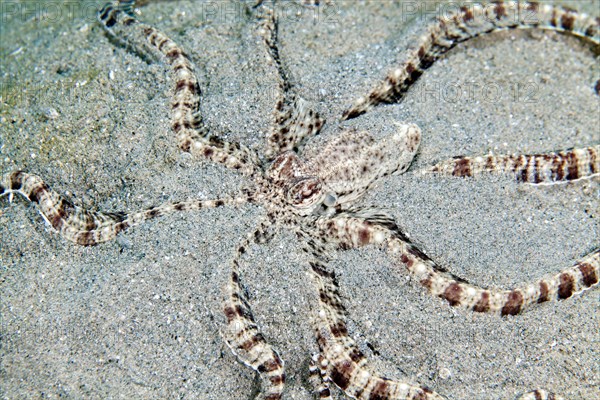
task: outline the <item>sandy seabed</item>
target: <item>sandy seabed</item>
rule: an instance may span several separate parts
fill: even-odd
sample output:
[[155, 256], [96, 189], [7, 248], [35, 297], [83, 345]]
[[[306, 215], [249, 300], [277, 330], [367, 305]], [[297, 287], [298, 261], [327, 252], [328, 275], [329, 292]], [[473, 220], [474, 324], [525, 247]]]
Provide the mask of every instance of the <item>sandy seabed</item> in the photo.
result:
[[[301, 95], [328, 120], [320, 136], [327, 139], [343, 128], [365, 129], [379, 135], [392, 132], [397, 121], [417, 122], [424, 134], [419, 154], [407, 174], [385, 178], [359, 204], [384, 208], [428, 255], [455, 274], [479, 285], [508, 288], [557, 272], [599, 245], [598, 180], [542, 187], [520, 186], [506, 178], [451, 179], [416, 175], [419, 168], [456, 155], [548, 151], [598, 143], [599, 99], [592, 88], [600, 74], [594, 54], [577, 39], [549, 32], [510, 32], [494, 34], [460, 45], [426, 72], [399, 104], [379, 107], [369, 114], [342, 124], [337, 121], [343, 109], [382, 78], [425, 24], [418, 3], [336, 1], [336, 6], [290, 13], [280, 21], [281, 54]], [[0, 199], [0, 397], [10, 399], [37, 397], [251, 399], [259, 386], [254, 372], [237, 362], [220, 337], [222, 293], [235, 247], [265, 213], [257, 206], [170, 215], [127, 231], [111, 242], [87, 249], [70, 244], [50, 231], [34, 208], [19, 198], [12, 204]], [[44, 12], [44, 2], [2, 2], [1, 40], [0, 172], [22, 169], [42, 176], [53, 188], [87, 207], [108, 211], [133, 211], [168, 200], [216, 198], [235, 193], [246, 182], [236, 173], [179, 152], [174, 143], [168, 106], [173, 83], [164, 64], [145, 60], [109, 42], [91, 11], [101, 4], [62, 2]], [[543, 387], [573, 399], [600, 398], [598, 289], [565, 302], [545, 304], [518, 317], [503, 318], [460, 311], [431, 296], [385, 253], [369, 248], [339, 253], [333, 263], [348, 310], [350, 332], [375, 366], [389, 377], [421, 383], [452, 399], [511, 399], [524, 391]], [[142, 9], [141, 19], [161, 29], [184, 47], [195, 63], [203, 92], [202, 113], [212, 131], [260, 150], [269, 127], [276, 89], [275, 73], [255, 32], [255, 20], [239, 4], [226, 2], [176, 1], [152, 3]], [[309, 399], [308, 360], [317, 349], [310, 321], [317, 301], [296, 236], [284, 229], [269, 244], [253, 247], [241, 266], [257, 322], [285, 361], [288, 379], [286, 399]], [[589, 11], [599, 8], [597, 0], [576, 4]]]

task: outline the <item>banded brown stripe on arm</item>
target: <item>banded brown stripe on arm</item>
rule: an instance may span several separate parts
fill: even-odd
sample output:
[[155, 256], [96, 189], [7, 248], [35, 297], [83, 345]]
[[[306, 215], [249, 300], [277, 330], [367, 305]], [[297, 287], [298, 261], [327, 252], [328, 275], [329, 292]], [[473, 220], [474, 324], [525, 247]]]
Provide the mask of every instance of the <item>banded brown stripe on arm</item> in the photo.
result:
[[[325, 257], [319, 251], [320, 246], [314, 245], [314, 241], [309, 241], [309, 246], [304, 249], [306, 251], [317, 291], [320, 305], [317, 316], [314, 320], [318, 343], [322, 357], [316, 357], [317, 367], [324, 370], [324, 374], [348, 396], [359, 399], [404, 400], [440, 400], [444, 398], [426, 387], [415, 384], [390, 379], [381, 375], [370, 365], [366, 356], [361, 352], [353, 339], [349, 334], [346, 323], [346, 316], [347, 312], [340, 296], [337, 281], [333, 272], [328, 270], [326, 266]], [[319, 395], [327, 399], [330, 394], [326, 380], [319, 390]]]
[[261, 8], [259, 33], [263, 40], [267, 54], [275, 68], [278, 79], [278, 87], [273, 115], [273, 119], [267, 139], [265, 154], [269, 160], [273, 160], [276, 156], [290, 150], [296, 151], [302, 145], [304, 141], [318, 134], [326, 121], [315, 111], [310, 108], [308, 102], [298, 95], [291, 81], [289, 73], [280, 56], [278, 32], [278, 21], [274, 11], [265, 6]]
[[[599, 29], [600, 19], [567, 8], [534, 2], [500, 1], [488, 4], [476, 3], [467, 3], [455, 12], [445, 12], [431, 23], [422, 35], [415, 40], [414, 48], [406, 53], [406, 57], [402, 64], [395, 68], [367, 94], [356, 100], [354, 104], [342, 114], [342, 120], [355, 118], [381, 103], [391, 103], [400, 101], [406, 92], [431, 65], [458, 44], [482, 35], [505, 29], [527, 29], [536, 28], [556, 31], [573, 35], [589, 41], [596, 47], [600, 46]], [[596, 87], [600, 84], [598, 80]]]
[[226, 205], [233, 206], [241, 205], [251, 201], [249, 196], [211, 200], [191, 200], [179, 202], [169, 202], [140, 211], [130, 213], [114, 212], [116, 213], [90, 211], [75, 205], [53, 190], [38, 176], [21, 171], [17, 171], [3, 176], [0, 182], [0, 196], [9, 195], [11, 200], [14, 193], [20, 194], [27, 200], [36, 204], [41, 215], [62, 237], [76, 244], [87, 246], [91, 246], [114, 239], [119, 233], [133, 226], [138, 225], [147, 220], [174, 212], [221, 207]]
[[462, 279], [451, 274], [437, 264], [408, 240], [393, 221], [380, 221], [363, 216], [359, 216], [348, 213], [339, 215], [320, 228], [344, 248], [354, 248], [376, 243], [384, 248], [406, 267], [410, 274], [415, 278], [433, 295], [445, 299], [450, 305], [475, 311], [505, 315], [516, 315], [537, 304], [552, 300], [564, 300], [597, 285], [600, 277], [600, 249], [593, 250], [573, 265], [554, 275], [539, 280], [531, 284], [524, 284], [514, 289], [508, 290], [483, 288], [466, 282]]
[[[209, 130], [204, 123], [199, 110], [201, 92], [195, 72], [193, 64], [183, 48], [161, 31], [134, 18], [133, 14], [127, 14], [122, 7], [108, 3], [98, 13], [98, 19], [107, 32], [114, 37], [127, 36], [127, 32], [133, 31], [144, 39], [134, 39], [121, 40], [134, 50], [135, 54], [143, 54], [149, 53], [147, 47], [162, 56], [170, 66], [174, 77], [175, 85], [171, 107], [172, 112], [171, 126], [176, 136], [177, 145], [182, 150], [223, 165], [228, 168], [237, 170], [246, 175], [253, 175], [260, 172], [257, 154], [251, 149], [238, 143], [224, 141], [214, 135], [209, 134]], [[126, 4], [126, 9], [132, 4]]]
[[262, 382], [261, 392], [258, 398], [269, 400], [278, 400], [282, 398], [285, 382], [284, 362], [279, 355], [268, 342], [255, 321], [252, 310], [240, 277], [239, 263], [243, 256], [249, 248], [250, 243], [260, 243], [270, 237], [268, 224], [272, 223], [270, 215], [266, 220], [262, 221], [256, 229], [248, 235], [237, 248], [232, 264], [230, 279], [227, 289], [227, 293], [223, 308], [227, 324], [226, 330], [223, 334], [224, 340], [232, 352], [242, 363], [258, 372]]
[[421, 174], [436, 174], [444, 176], [469, 177], [476, 176], [484, 173], [513, 174], [518, 182], [534, 184], [553, 184], [592, 178], [600, 175], [600, 145], [542, 154], [520, 155], [491, 155], [475, 157], [459, 157], [441, 162], [422, 170]]
[[311, 382], [315, 395], [321, 400], [333, 400], [331, 396], [330, 379], [327, 373], [328, 360], [321, 354], [317, 353], [311, 357], [309, 365], [309, 381]]
[[600, 274], [600, 250], [596, 250], [557, 274], [511, 290], [487, 289], [470, 284], [458, 279], [437, 266], [413, 245], [398, 239], [392, 239], [386, 244], [391, 254], [396, 254], [409, 271], [432, 295], [443, 298], [452, 306], [469, 309], [473, 311], [505, 315], [516, 315], [537, 304], [553, 300], [564, 300], [597, 285]]

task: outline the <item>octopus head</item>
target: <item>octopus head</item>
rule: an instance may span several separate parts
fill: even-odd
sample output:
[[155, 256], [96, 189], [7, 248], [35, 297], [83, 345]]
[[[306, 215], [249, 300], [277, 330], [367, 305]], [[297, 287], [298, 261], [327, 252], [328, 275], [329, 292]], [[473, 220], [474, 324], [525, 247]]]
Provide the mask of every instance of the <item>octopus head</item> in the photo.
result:
[[335, 204], [337, 197], [326, 192], [322, 178], [316, 176], [312, 170], [301, 160], [295, 152], [287, 151], [275, 158], [267, 171], [267, 176], [270, 182], [281, 190], [279, 193], [283, 195], [283, 201], [292, 207], [295, 212], [302, 215], [308, 215], [321, 208], [322, 205], [329, 207]]
[[295, 178], [286, 189], [286, 201], [292, 206], [299, 211], [305, 211], [310, 212], [322, 203], [326, 197], [323, 188], [322, 181], [318, 177], [312, 176]]

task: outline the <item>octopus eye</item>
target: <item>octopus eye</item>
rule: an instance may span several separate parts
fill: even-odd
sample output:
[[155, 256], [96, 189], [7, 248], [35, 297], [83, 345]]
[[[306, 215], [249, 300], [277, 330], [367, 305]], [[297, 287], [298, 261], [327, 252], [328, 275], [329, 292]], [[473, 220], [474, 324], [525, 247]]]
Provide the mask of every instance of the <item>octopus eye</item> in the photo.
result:
[[307, 178], [303, 178], [297, 181], [288, 189], [287, 196], [287, 201], [295, 207], [304, 208], [311, 206], [320, 201], [323, 195], [321, 183], [319, 179], [315, 177], [309, 177]]
[[324, 205], [328, 207], [334, 207], [337, 201], [337, 197], [335, 195], [335, 193], [328, 193], [325, 197], [324, 202], [323, 200]]

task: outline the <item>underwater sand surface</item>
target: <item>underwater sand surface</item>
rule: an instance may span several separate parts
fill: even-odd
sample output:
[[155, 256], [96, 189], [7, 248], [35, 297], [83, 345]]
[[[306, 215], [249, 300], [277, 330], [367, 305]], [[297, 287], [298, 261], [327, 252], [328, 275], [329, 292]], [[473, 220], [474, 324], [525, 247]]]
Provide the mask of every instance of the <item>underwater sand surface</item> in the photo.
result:
[[[598, 180], [542, 187], [518, 185], [508, 178], [485, 176], [474, 179], [423, 177], [413, 171], [455, 155], [548, 151], [598, 143], [599, 99], [592, 88], [600, 73], [592, 52], [577, 39], [553, 33], [505, 32], [463, 43], [430, 68], [398, 104], [382, 106], [355, 120], [338, 123], [340, 112], [382, 78], [425, 24], [423, 14], [406, 7], [422, 3], [361, 2], [337, 1], [335, 7], [290, 12], [280, 22], [281, 54], [301, 95], [328, 120], [320, 136], [327, 138], [348, 127], [383, 135], [393, 132], [397, 120], [417, 123], [424, 133], [420, 151], [407, 174], [385, 178], [359, 202], [364, 206], [379, 206], [393, 215], [410, 238], [443, 267], [475, 284], [506, 288], [561, 270], [599, 245]], [[148, 222], [122, 234], [114, 241], [90, 248], [75, 246], [52, 233], [34, 207], [17, 197], [13, 203], [0, 199], [0, 398], [128, 398], [253, 399], [259, 388], [255, 373], [238, 362], [220, 338], [222, 296], [235, 246], [254, 228], [265, 211], [255, 206], [175, 214]], [[222, 197], [249, 183], [234, 172], [178, 151], [170, 127], [171, 76], [162, 62], [148, 62], [109, 41], [92, 13], [101, 3], [59, 3], [44, 14], [44, 3], [29, 13], [24, 3], [2, 2], [1, 46], [0, 173], [20, 168], [41, 176], [53, 188], [83, 206], [106, 211], [133, 211], [169, 200]], [[544, 387], [571, 399], [600, 398], [599, 291], [594, 289], [566, 302], [545, 304], [518, 317], [502, 318], [456, 310], [409, 279], [401, 264], [374, 248], [340, 252], [331, 267], [335, 269], [349, 313], [349, 328], [360, 348], [386, 376], [426, 385], [450, 399], [510, 399], [525, 391]], [[161, 29], [187, 51], [196, 66], [203, 94], [202, 114], [209, 127], [224, 137], [261, 150], [271, 120], [276, 88], [275, 73], [255, 32], [255, 18], [236, 2], [173, 1], [152, 3], [142, 9], [141, 19]], [[287, 364], [287, 399], [311, 399], [307, 362], [317, 349], [310, 321], [316, 306], [316, 296], [296, 237], [284, 227], [271, 243], [253, 247], [240, 265], [257, 323]], [[598, 1], [576, 4], [590, 12], [598, 8]]]

